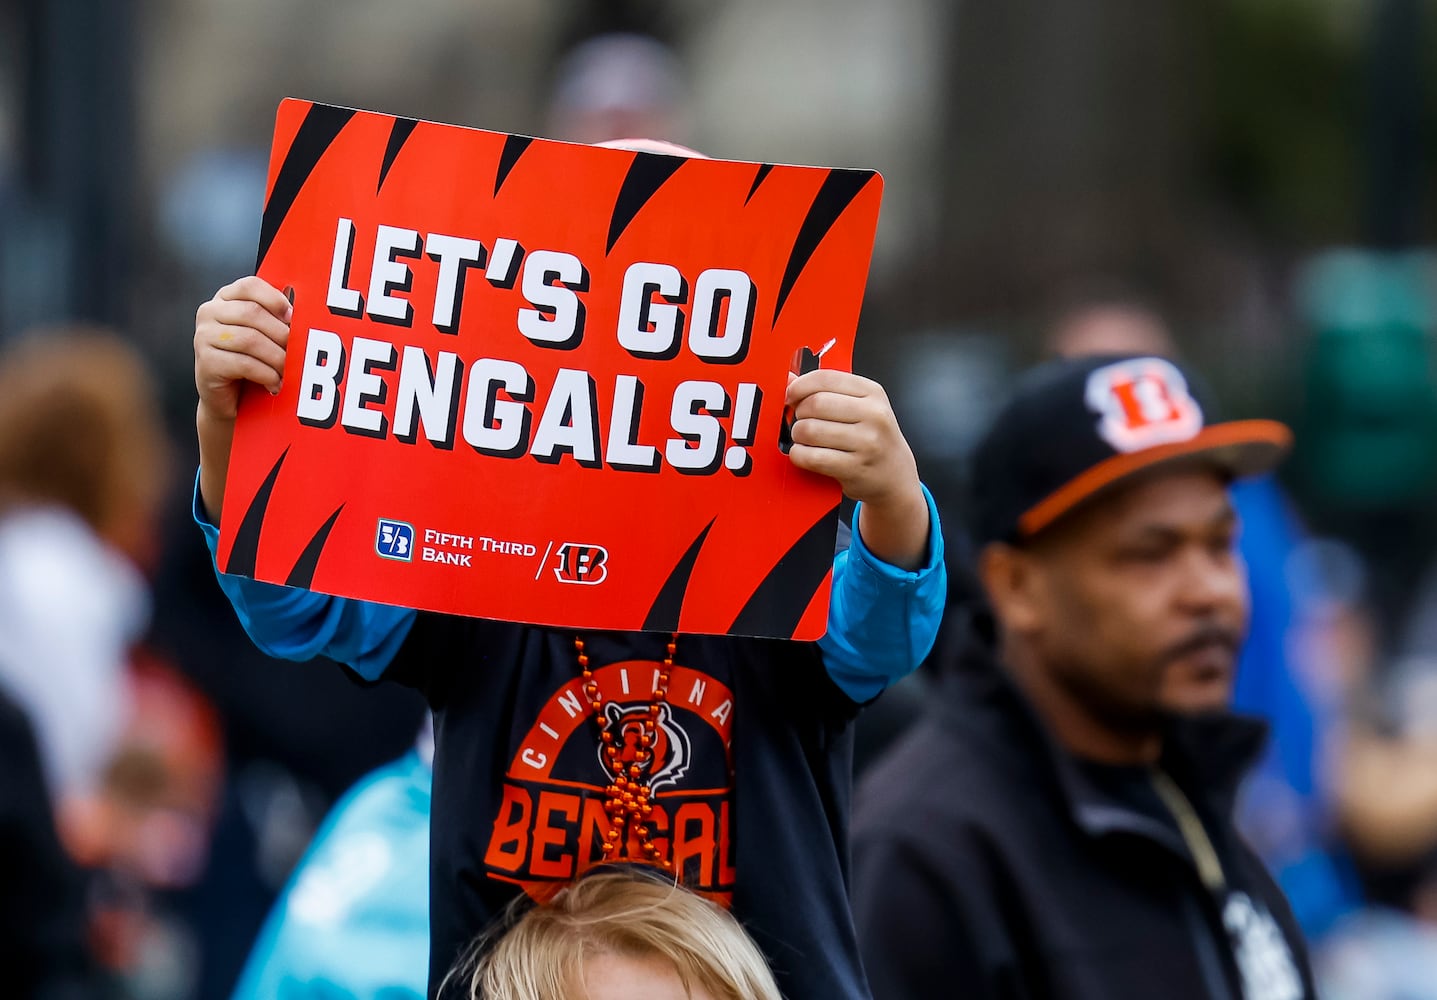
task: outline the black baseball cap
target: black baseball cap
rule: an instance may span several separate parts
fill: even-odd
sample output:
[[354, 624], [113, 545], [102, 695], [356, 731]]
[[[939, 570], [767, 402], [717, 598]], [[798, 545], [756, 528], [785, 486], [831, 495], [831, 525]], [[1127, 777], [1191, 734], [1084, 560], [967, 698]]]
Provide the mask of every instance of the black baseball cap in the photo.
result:
[[1290, 449], [1293, 436], [1287, 427], [1273, 420], [1213, 421], [1214, 409], [1201, 382], [1174, 360], [1147, 355], [1105, 355], [1051, 361], [1024, 374], [975, 449], [970, 464], [970, 512], [975, 542], [980, 546], [994, 541], [1017, 542], [1031, 538], [1083, 503], [1136, 476], [1171, 463], [1207, 462], [1233, 479], [1253, 475], [1272, 469]]

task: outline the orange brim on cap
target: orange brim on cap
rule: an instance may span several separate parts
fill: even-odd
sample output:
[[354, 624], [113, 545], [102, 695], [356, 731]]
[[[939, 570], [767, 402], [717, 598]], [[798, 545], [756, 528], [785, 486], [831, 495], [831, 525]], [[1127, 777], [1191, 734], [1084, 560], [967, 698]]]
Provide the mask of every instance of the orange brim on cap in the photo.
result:
[[1031, 537], [1086, 500], [1124, 480], [1167, 463], [1205, 458], [1235, 477], [1256, 475], [1274, 467], [1292, 446], [1292, 433], [1284, 424], [1270, 420], [1248, 420], [1220, 423], [1206, 427], [1190, 440], [1115, 455], [1089, 468], [1024, 513], [1018, 520], [1019, 537]]

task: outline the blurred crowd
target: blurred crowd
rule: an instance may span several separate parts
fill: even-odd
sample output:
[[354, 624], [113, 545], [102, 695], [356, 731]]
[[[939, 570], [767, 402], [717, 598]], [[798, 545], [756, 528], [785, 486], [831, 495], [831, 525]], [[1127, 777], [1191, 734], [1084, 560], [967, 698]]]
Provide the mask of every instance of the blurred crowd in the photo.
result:
[[[882, 377], [947, 520], [950, 565], [964, 561], [962, 460], [1014, 374], [1038, 358], [1134, 350], [1193, 361], [1235, 412], [1288, 419], [1298, 448], [1284, 468], [1236, 489], [1255, 613], [1238, 678], [1237, 707], [1271, 723], [1272, 743], [1240, 797], [1240, 826], [1279, 880], [1311, 945], [1324, 996], [1337, 1000], [1437, 998], [1437, 443], [1437, 253], [1431, 161], [1437, 14], [1431, 2], [1277, 4], [1233, 48], [1233, 73], [1253, 69], [1253, 49], [1284, 24], [1316, 32], [1302, 14], [1371, 27], [1373, 66], [1369, 100], [1402, 106], [1370, 117], [1371, 169], [1411, 218], [1391, 226], [1382, 199], [1352, 191], [1372, 224], [1319, 224], [1299, 236], [1282, 202], [1262, 221], [1251, 199], [1270, 163], [1267, 139], [1231, 152], [1229, 218], [1200, 220], [1222, 249], [1189, 247], [1161, 197], [1121, 202], [1108, 189], [1149, 168], [1159, 180], [1188, 147], [1163, 133], [1136, 165], [1106, 166], [1129, 151], [1072, 139], [1053, 106], [932, 52], [963, 29], [1021, 38], [1020, 14], [953, 14], [910, 0], [874, 38], [902, 53], [902, 35], [935, 30], [897, 91], [908, 130], [932, 134], [900, 143], [888, 181], [895, 212], [881, 240], [856, 368]], [[25, 88], [17, 72], [0, 107], [0, 356], [0, 968], [54, 996], [170, 1000], [279, 995], [247, 957], [305, 950], [284, 934], [287, 915], [318, 928], [368, 890], [378, 863], [324, 819], [347, 791], [401, 802], [422, 835], [428, 785], [423, 703], [392, 685], [376, 695], [333, 666], [281, 664], [255, 651], [215, 583], [209, 555], [191, 519], [194, 464], [188, 313], [217, 286], [251, 269], [265, 179], [264, 118], [232, 100], [236, 134], [173, 149], [134, 253], [126, 296], [81, 311], [77, 294], [33, 286], [16, 246], [38, 230], [35, 185], [26, 186]], [[761, 92], [718, 71], [713, 38], [781, 60], [809, 60], [810, 43], [779, 49], [739, 26], [813, 33], [813, 4], [739, 4], [707, 21], [687, 5], [587, 4], [585, 16], [531, 13], [497, 3], [490, 22], [550, 54], [517, 76], [483, 69], [490, 96], [459, 107], [464, 54], [416, 33], [394, 57], [438, 54], [434, 64], [381, 69], [353, 92], [316, 72], [308, 96], [586, 142], [647, 134], [695, 144], [720, 157], [847, 159], [866, 151], [837, 139], [777, 143], [782, 122], [745, 134], [731, 106]], [[991, 176], [991, 121], [974, 124], [974, 105], [987, 92], [1005, 114], [1028, 115], [1034, 133], [1005, 140], [1025, 157], [1077, 155], [1072, 174], [1096, 200], [1081, 210], [1036, 189], [994, 193], [1012, 220], [963, 219], [950, 240], [931, 232], [974, 204], [923, 185], [936, 174], [974, 185]], [[941, 640], [926, 668], [888, 692], [859, 722], [859, 773], [908, 726], [957, 649]], [[1061, 266], [1039, 267], [1049, 249], [998, 228], [1024, 229], [1051, 205], [1076, 249]], [[858, 66], [785, 66], [767, 102], [801, 101], [800, 70], [843, 94]], [[62, 3], [0, 13], [0, 28], [57, 24]], [[947, 276], [913, 265], [904, 244], [965, 275], [969, 289], [941, 295]], [[396, 944], [423, 930], [422, 907], [385, 912]], [[879, 109], [848, 101], [864, 135], [887, 141]], [[447, 94], [402, 106], [426, 71]], [[844, 5], [864, 31], [886, 5]], [[420, 837], [382, 848], [414, 866]], [[1115, 60], [1141, 73], [1132, 41], [1117, 39]], [[1416, 30], [1411, 77], [1395, 39]], [[974, 599], [954, 572], [953, 617]], [[26, 253], [63, 263], [65, 254], [32, 239]], [[1238, 123], [1281, 132], [1281, 113]], [[1186, 22], [1157, 27], [1156, 40], [1169, 47]], [[1077, 4], [1100, 22], [1122, 4]], [[21, 46], [12, 32], [0, 58], [19, 66]], [[1053, 45], [1061, 23], [1038, 31], [1033, 46]], [[1414, 81], [1419, 93], [1392, 100], [1388, 87]], [[896, 72], [901, 60], [873, 59], [874, 76]], [[436, 32], [460, 15], [435, 3]], [[367, 41], [354, 23], [335, 37]]]

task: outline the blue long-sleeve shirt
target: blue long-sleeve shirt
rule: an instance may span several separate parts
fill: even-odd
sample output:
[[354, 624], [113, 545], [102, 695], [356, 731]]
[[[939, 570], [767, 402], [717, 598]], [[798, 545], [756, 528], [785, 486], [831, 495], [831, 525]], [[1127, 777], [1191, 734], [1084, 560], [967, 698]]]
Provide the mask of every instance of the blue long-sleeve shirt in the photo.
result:
[[[916, 571], [906, 571], [881, 561], [869, 551], [857, 530], [852, 532], [849, 546], [835, 555], [827, 629], [819, 643], [830, 678], [854, 701], [864, 703], [916, 668], [934, 644], [943, 612], [947, 586], [943, 538], [936, 506], [925, 486], [929, 517], [929, 542], [926, 563]], [[249, 636], [263, 652], [279, 658], [303, 661], [323, 655], [345, 664], [366, 680], [379, 680], [412, 628], [417, 613], [413, 609], [320, 594], [217, 572], [218, 579]], [[200, 499], [197, 480], [192, 510], [214, 557], [219, 541], [218, 528], [208, 519]]]

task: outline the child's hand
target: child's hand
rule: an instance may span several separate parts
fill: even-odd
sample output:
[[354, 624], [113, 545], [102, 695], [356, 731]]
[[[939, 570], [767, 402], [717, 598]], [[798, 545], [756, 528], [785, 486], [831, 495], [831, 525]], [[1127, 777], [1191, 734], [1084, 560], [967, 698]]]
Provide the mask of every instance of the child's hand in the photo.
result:
[[858, 529], [870, 551], [884, 561], [901, 568], [916, 569], [925, 562], [930, 518], [912, 453], [903, 436], [883, 387], [871, 380], [848, 372], [821, 369], [790, 378], [785, 403], [793, 409], [792, 446], [789, 457], [798, 467], [837, 479], [847, 497], [863, 502]]
[[199, 397], [196, 422], [201, 462], [199, 480], [201, 500], [212, 521], [219, 522], [241, 385], [245, 381], [254, 382], [277, 394], [281, 384], [292, 309], [288, 297], [258, 277], [249, 276], [224, 287], [197, 310], [194, 340], [195, 379]]
[[202, 412], [212, 420], [233, 421], [236, 417], [241, 382], [251, 381], [277, 394], [281, 384], [292, 306], [284, 294], [256, 276], [249, 276], [226, 286], [197, 310], [194, 340], [195, 378]]

